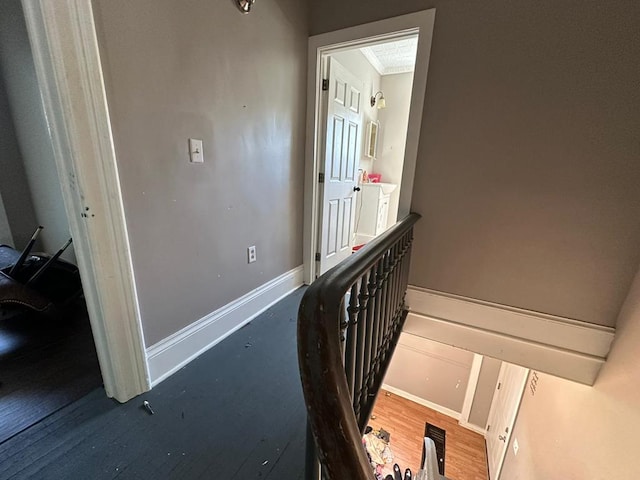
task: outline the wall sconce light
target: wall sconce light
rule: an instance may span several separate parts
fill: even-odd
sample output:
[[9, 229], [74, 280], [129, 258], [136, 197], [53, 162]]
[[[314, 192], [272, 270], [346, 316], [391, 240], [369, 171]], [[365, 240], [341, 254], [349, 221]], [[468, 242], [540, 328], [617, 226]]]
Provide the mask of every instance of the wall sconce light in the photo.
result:
[[[371, 97], [370, 101], [371, 107], [375, 106], [377, 101], [377, 107], [378, 109], [382, 109], [386, 107], [386, 103], [384, 95], [382, 91], [378, 91], [376, 94]], [[377, 98], [379, 94], [380, 96], [381, 97]]]
[[235, 2], [239, 9], [242, 13], [247, 14], [250, 12], [252, 6], [255, 2], [255, 0], [235, 0]]

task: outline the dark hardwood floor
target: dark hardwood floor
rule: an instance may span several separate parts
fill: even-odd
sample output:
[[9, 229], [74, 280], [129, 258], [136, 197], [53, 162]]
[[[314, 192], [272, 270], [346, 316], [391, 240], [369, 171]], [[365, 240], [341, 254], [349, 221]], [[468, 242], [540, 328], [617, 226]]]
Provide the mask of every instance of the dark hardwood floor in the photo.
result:
[[[296, 343], [296, 326], [297, 310], [304, 289], [299, 289], [147, 393], [124, 404], [108, 399], [102, 389], [97, 389], [0, 445], [0, 479], [174, 479], [251, 479], [294, 480], [302, 478], [304, 466], [306, 415], [298, 371]], [[144, 400], [149, 401], [155, 413], [151, 415], [141, 407]]]
[[83, 301], [79, 300], [65, 314], [56, 319], [44, 317], [31, 313], [25, 313], [0, 320], [0, 439], [1, 443], [100, 386], [102, 382], [87, 313]]

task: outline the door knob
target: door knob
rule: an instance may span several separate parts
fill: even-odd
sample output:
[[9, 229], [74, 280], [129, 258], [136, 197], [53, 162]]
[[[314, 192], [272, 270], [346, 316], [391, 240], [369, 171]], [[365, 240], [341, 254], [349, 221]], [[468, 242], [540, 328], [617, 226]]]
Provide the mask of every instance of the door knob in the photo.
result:
[[498, 436], [499, 440], [500, 440], [506, 443], [506, 441], [507, 437], [502, 435], [500, 435]]
[[354, 192], [358, 192], [362, 189], [360, 187], [354, 186], [353, 189]]

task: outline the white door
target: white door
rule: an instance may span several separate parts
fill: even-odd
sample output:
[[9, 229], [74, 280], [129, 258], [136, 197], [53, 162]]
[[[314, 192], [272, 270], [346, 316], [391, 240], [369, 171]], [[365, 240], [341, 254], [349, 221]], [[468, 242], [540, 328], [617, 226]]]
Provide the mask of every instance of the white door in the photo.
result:
[[498, 480], [513, 429], [517, 413], [525, 386], [529, 370], [525, 368], [503, 362], [500, 371], [488, 419], [486, 438], [490, 480]]
[[353, 240], [355, 204], [357, 181], [357, 172], [361, 150], [362, 112], [362, 83], [335, 59], [328, 57], [328, 78], [326, 135], [324, 161], [321, 166], [320, 201], [321, 212], [319, 216], [321, 220], [318, 274], [322, 274], [350, 255]]

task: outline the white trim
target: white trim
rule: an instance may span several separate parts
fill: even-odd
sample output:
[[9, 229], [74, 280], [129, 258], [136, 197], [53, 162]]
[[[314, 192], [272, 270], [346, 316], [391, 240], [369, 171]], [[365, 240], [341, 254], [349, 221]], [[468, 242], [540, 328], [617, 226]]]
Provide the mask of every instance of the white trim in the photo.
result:
[[387, 384], [383, 384], [382, 389], [389, 391], [391, 393], [404, 398], [431, 409], [455, 419], [456, 420], [460, 421], [460, 413], [448, 408], [435, 403], [431, 402], [420, 397], [416, 396], [397, 388], [391, 386]]
[[460, 422], [463, 423], [468, 424], [468, 420], [470, 415], [479, 379], [483, 358], [483, 356], [475, 353], [474, 356], [470, 372], [463, 404], [460, 417]]
[[329, 52], [364, 46], [373, 42], [379, 42], [418, 33], [418, 50], [415, 66], [403, 170], [400, 194], [398, 216], [399, 220], [409, 213], [412, 193], [425, 94], [435, 15], [435, 8], [310, 37], [308, 54], [306, 143], [305, 158], [305, 186], [303, 254], [305, 283], [310, 284], [315, 278], [316, 263], [315, 259], [318, 223], [318, 167], [317, 156], [321, 150], [321, 138], [317, 133], [320, 120], [321, 90], [321, 57]]
[[65, 208], [69, 221], [105, 388], [107, 395], [123, 402], [150, 388], [133, 270], [100, 59], [91, 0], [22, 0], [44, 107], [51, 133], [55, 159], [60, 180]]
[[459, 324], [449, 321], [421, 315], [409, 313], [403, 331], [449, 345], [475, 352], [511, 363], [540, 371], [588, 385], [593, 385], [600, 369], [605, 362], [604, 358], [587, 355], [529, 341]]
[[613, 328], [601, 326], [566, 318], [510, 307], [411, 286], [407, 292], [407, 301], [410, 311], [404, 327], [404, 331], [450, 345], [589, 385], [593, 385], [600, 369], [606, 359], [615, 332]]
[[300, 266], [279, 276], [168, 337], [153, 345], [147, 349], [151, 382], [155, 386], [200, 355], [245, 325], [261, 313], [303, 284], [303, 267]]
[[479, 434], [485, 437], [487, 433], [485, 429], [477, 425], [470, 423], [467, 421], [459, 420], [459, 422], [458, 422], [460, 426], [467, 429]]
[[543, 344], [603, 358], [607, 356], [616, 330], [611, 328], [566, 318], [488, 302], [417, 287], [409, 286], [407, 293], [407, 303], [411, 311], [418, 314], [450, 321], [472, 327], [499, 333]]

